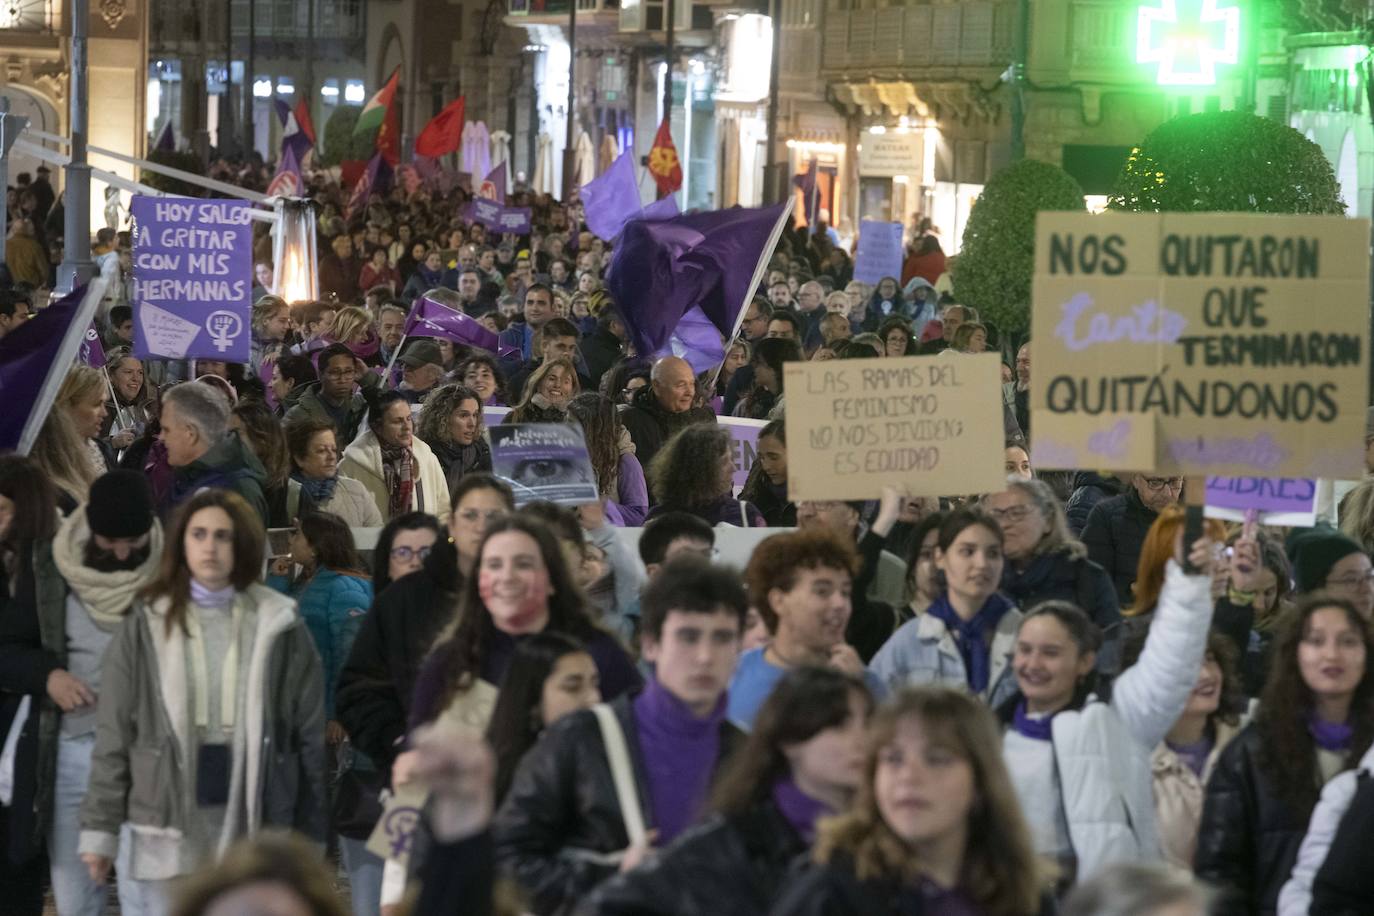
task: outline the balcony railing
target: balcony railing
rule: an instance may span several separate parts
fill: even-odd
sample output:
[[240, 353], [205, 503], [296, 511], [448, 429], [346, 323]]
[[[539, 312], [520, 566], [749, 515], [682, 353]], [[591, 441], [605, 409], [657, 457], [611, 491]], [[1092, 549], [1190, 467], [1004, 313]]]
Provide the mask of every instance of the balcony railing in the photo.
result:
[[1009, 2], [966, 2], [954, 4], [929, 5], [924, 4], [876, 9], [826, 12], [821, 57], [822, 70], [832, 72], [894, 69], [1001, 66], [1010, 62], [1015, 6]]
[[[508, 15], [517, 16], [532, 16], [536, 17], [562, 15], [566, 16], [570, 9], [569, 0], [507, 0]], [[619, 0], [576, 0], [578, 13], [592, 13], [618, 10], [620, 7]]]
[[[261, 40], [300, 41], [313, 35], [316, 41], [352, 41], [365, 37], [366, 19], [363, 0], [254, 0], [254, 38]], [[249, 35], [248, 20], [249, 3], [245, 0], [232, 0], [232, 34], [234, 38], [245, 38]], [[310, 1], [315, 5], [313, 28], [310, 19]]]

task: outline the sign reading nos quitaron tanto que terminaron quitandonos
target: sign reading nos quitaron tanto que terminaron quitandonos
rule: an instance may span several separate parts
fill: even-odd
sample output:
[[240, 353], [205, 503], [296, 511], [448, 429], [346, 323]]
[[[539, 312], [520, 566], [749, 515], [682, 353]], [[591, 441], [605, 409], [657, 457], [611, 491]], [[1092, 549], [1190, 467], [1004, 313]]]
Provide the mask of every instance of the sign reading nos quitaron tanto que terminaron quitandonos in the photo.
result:
[[1210, 214], [1042, 214], [1038, 217], [1032, 309], [1032, 460], [1041, 468], [1090, 468], [1220, 476], [1281, 477], [1357, 477], [1363, 473], [1365, 407], [1368, 402], [1369, 297], [1369, 222], [1335, 217]]

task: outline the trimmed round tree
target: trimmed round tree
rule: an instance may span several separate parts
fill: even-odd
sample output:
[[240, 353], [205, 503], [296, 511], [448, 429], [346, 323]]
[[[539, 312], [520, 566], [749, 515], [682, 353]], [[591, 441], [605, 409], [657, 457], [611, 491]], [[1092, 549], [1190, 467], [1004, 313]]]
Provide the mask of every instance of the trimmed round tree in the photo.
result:
[[976, 307], [982, 317], [996, 325], [1003, 335], [1021, 336], [1028, 330], [1030, 293], [1033, 271], [1036, 214], [1042, 211], [1084, 211], [1084, 194], [1078, 182], [1060, 167], [1035, 160], [1022, 160], [997, 173], [986, 185], [971, 212], [963, 235], [962, 248], [952, 268], [954, 295], [958, 302]]
[[1343, 214], [1346, 209], [1331, 165], [1319, 146], [1292, 128], [1271, 119], [1235, 110], [1188, 115], [1169, 120], [1152, 131], [1132, 154], [1117, 179], [1108, 207], [1117, 210], [1147, 212], [1240, 212], [1302, 214]]
[[362, 108], [356, 105], [344, 105], [335, 109], [325, 123], [322, 140], [323, 149], [319, 159], [324, 166], [332, 166], [348, 160], [368, 160], [373, 155], [377, 130], [367, 131], [361, 134], [353, 134]]

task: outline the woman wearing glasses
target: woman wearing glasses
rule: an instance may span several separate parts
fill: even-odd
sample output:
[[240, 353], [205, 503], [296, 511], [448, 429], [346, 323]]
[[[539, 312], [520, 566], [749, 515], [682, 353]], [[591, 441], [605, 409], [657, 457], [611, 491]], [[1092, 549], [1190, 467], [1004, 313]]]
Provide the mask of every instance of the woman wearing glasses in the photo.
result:
[[1119, 605], [1125, 607], [1131, 604], [1139, 557], [1145, 536], [1161, 511], [1179, 501], [1183, 487], [1183, 477], [1147, 476], [1138, 474], [1131, 477], [1130, 484], [1124, 493], [1102, 500], [1090, 511], [1081, 535], [1091, 560], [1104, 568], [1111, 577], [1115, 586]]
[[[488, 523], [513, 511], [513, 495], [507, 485], [485, 473], [465, 476], [455, 488], [452, 511], [448, 520], [448, 537], [435, 543], [430, 551], [420, 547], [413, 555], [424, 555], [418, 570], [381, 590], [363, 624], [338, 681], [337, 715], [356, 747], [382, 767], [389, 768], [400, 749], [397, 745], [404, 735], [418, 670], [438, 633], [452, 621], [459, 595], [476, 564], [477, 551]], [[400, 545], [392, 544], [393, 560]]]
[[1103, 568], [1087, 558], [1087, 548], [1070, 534], [1063, 510], [1047, 483], [1019, 478], [1009, 478], [1007, 490], [983, 498], [979, 506], [998, 521], [1003, 532], [1005, 560], [1001, 578], [1001, 592], [1022, 608], [1028, 609], [1045, 600], [1064, 600], [1076, 604], [1105, 632], [1120, 621], [1120, 611], [1112, 581]]

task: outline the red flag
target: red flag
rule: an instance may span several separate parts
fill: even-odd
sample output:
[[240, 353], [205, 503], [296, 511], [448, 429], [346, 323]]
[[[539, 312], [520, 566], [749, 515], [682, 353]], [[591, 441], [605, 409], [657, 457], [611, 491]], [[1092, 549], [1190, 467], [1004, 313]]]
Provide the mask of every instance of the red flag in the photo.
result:
[[388, 165], [394, 169], [399, 163], [400, 155], [399, 115], [395, 105], [391, 104], [387, 108], [382, 124], [376, 137], [375, 146], [378, 153]]
[[429, 121], [417, 137], [415, 143], [415, 154], [436, 158], [457, 151], [461, 144], [461, 139], [465, 118], [465, 96], [460, 96]]
[[306, 100], [302, 97], [293, 111], [299, 129], [309, 140], [312, 147], [316, 144], [316, 136]]
[[672, 138], [668, 119], [666, 115], [659, 128], [648, 156], [648, 169], [657, 184], [659, 197], [663, 197], [681, 187], [683, 178], [681, 166]]

